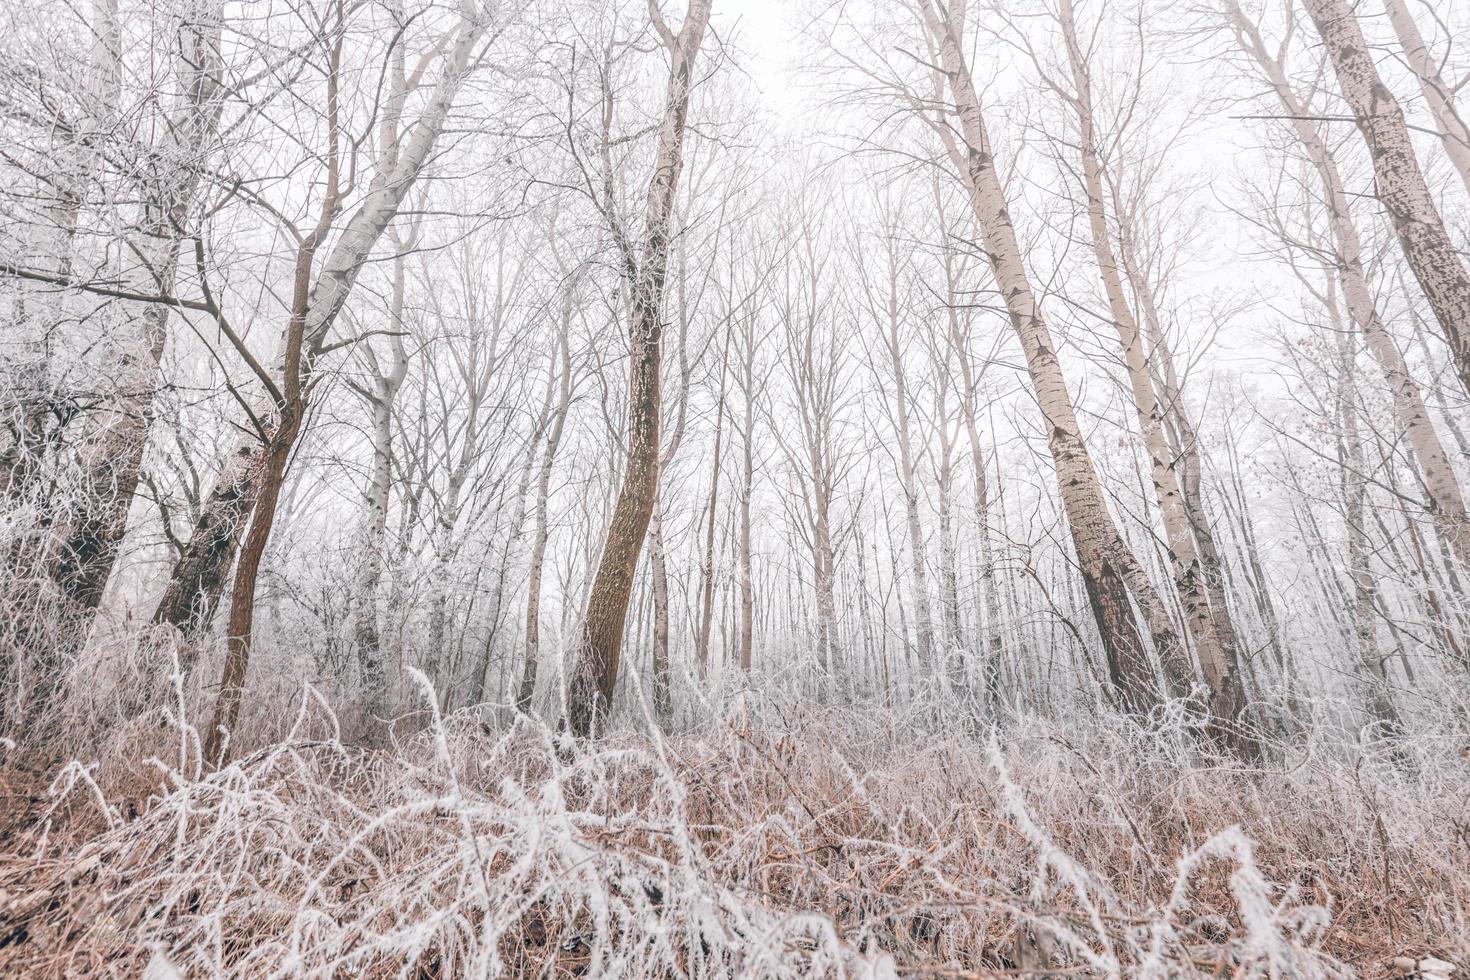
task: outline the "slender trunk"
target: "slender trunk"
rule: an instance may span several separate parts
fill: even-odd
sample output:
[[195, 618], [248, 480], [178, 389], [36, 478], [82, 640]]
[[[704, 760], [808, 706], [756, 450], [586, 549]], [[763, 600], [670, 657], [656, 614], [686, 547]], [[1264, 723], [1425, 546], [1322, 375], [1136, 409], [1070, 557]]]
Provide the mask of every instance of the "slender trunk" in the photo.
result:
[[1208, 688], [1208, 708], [1224, 740], [1239, 750], [1252, 751], [1252, 743], [1236, 727], [1245, 706], [1245, 694], [1233, 639], [1233, 632], [1222, 635], [1217, 625], [1217, 611], [1210, 607], [1200, 558], [1162, 422], [1162, 412], [1153, 385], [1139, 323], [1127, 299], [1108, 224], [1103, 185], [1103, 163], [1097, 146], [1091, 79], [1076, 32], [1071, 0], [1060, 0], [1059, 18], [1067, 47], [1075, 94], [1070, 100], [1076, 112], [1080, 136], [1079, 145], [1092, 247], [1112, 319], [1117, 332], [1139, 426], [1150, 461], [1154, 497], [1159, 505], [1174, 580]]
[[1197, 547], [1200, 566], [1216, 630], [1224, 647], [1235, 652], [1238, 667], [1240, 642], [1228, 601], [1224, 561], [1219, 548], [1215, 526], [1206, 508], [1203, 492], [1203, 470], [1200, 440], [1186, 405], [1172, 350], [1165, 338], [1152, 284], [1133, 260], [1130, 242], [1125, 237], [1121, 249], [1125, 272], [1137, 295], [1143, 311], [1150, 349], [1149, 360], [1151, 372], [1156, 375], [1162, 418], [1170, 438], [1170, 449], [1179, 477], [1180, 498]]
[[721, 358], [720, 377], [716, 407], [716, 425], [711, 470], [710, 490], [706, 506], [705, 540], [700, 563], [700, 614], [696, 645], [696, 662], [700, 680], [708, 676], [711, 632], [714, 609], [715, 577], [714, 573], [716, 529], [723, 443], [730, 337], [727, 333]]
[[253, 642], [253, 615], [260, 565], [269, 541], [276, 513], [276, 505], [285, 479], [290, 455], [301, 426], [301, 403], [284, 408], [282, 422], [265, 456], [259, 495], [250, 525], [241, 548], [229, 613], [226, 658], [212, 721], [204, 739], [204, 758], [209, 765], [222, 765], [227, 757], [238, 722]]
[[[837, 623], [834, 586], [835, 560], [831, 533], [829, 492], [824, 478], [814, 482], [814, 504], [815, 518], [812, 538], [814, 585], [817, 609], [817, 641], [818, 667], [824, 673], [834, 670], [837, 647]], [[748, 525], [742, 524], [742, 535]]]
[[663, 24], [655, 6], [650, 9], [672, 59], [667, 94], [645, 216], [646, 239], [638, 256], [631, 241], [620, 242], [632, 297], [629, 342], [628, 444], [623, 479], [590, 592], [580, 642], [568, 686], [567, 721], [572, 732], [582, 738], [601, 728], [612, 706], [628, 604], [637, 562], [656, 500], [660, 458], [662, 316], [672, 214], [683, 157], [684, 135], [693, 81], [693, 68], [708, 22], [712, 0], [692, 0], [677, 37]]
[[[505, 609], [506, 585], [513, 568], [517, 567], [519, 556], [517, 546], [522, 535], [529, 506], [531, 476], [535, 461], [535, 446], [549, 418], [551, 409], [549, 388], [547, 401], [543, 404], [535, 436], [531, 445], [527, 447], [525, 460], [516, 484], [515, 501], [505, 544], [496, 567], [494, 589], [492, 593], [490, 623], [491, 634], [483, 650], [481, 664], [476, 673], [470, 703], [481, 704], [486, 700], [494, 657], [494, 634], [498, 631]], [[440, 694], [447, 699], [453, 688], [453, 684], [444, 684]]]
[[1406, 3], [1402, 0], [1383, 0], [1383, 4], [1402, 47], [1409, 67], [1417, 79], [1433, 117], [1446, 154], [1468, 192], [1470, 192], [1470, 128], [1459, 114], [1454, 102], [1454, 89], [1441, 78], [1438, 61], [1428, 47]]
[[957, 560], [953, 526], [953, 446], [956, 433], [949, 426], [942, 402], [938, 416], [946, 430], [940, 433], [941, 449], [936, 477], [938, 504], [937, 522], [938, 531], [939, 599], [948, 667], [946, 672], [958, 686], [965, 686], [967, 673], [967, 644], [961, 628]]
[[533, 539], [528, 576], [525, 649], [522, 675], [516, 699], [517, 710], [528, 713], [534, 696], [539, 656], [541, 586], [545, 556], [549, 536], [548, 513], [551, 480], [556, 456], [571, 402], [572, 374], [569, 340], [573, 296], [569, 291], [558, 338], [559, 378], [557, 388], [557, 401], [548, 431], [537, 478]]
[[909, 412], [907, 384], [900, 351], [899, 266], [896, 243], [891, 232], [887, 237], [887, 292], [885, 310], [886, 328], [885, 337], [889, 363], [894, 385], [892, 419], [899, 452], [899, 473], [903, 494], [905, 523], [909, 541], [911, 601], [913, 606], [918, 657], [921, 671], [934, 670], [932, 614], [928, 592], [925, 545], [918, 507], [918, 479]]
[[741, 434], [741, 479], [738, 498], [738, 519], [739, 527], [738, 550], [739, 602], [738, 659], [742, 671], [749, 671], [753, 664], [754, 598], [751, 507], [754, 479], [754, 402], [756, 385], [754, 355], [755, 333], [748, 324], [742, 359], [742, 387], [744, 395]]
[[979, 389], [967, 342], [961, 330], [956, 310], [961, 301], [952, 256], [947, 250], [945, 256], [948, 337], [960, 367], [962, 417], [965, 430], [974, 485], [974, 513], [977, 531], [979, 559], [978, 576], [983, 597], [984, 623], [979, 632], [981, 647], [980, 653], [981, 689], [988, 710], [993, 716], [1000, 703], [1000, 662], [1004, 655], [1000, 594], [992, 540], [990, 486], [978, 418]]
[[386, 374], [375, 372], [374, 389], [369, 398], [372, 421], [373, 459], [363, 521], [361, 567], [355, 584], [354, 639], [369, 711], [381, 709], [386, 703], [387, 673], [383, 658], [378, 618], [377, 595], [382, 578], [393, 459], [392, 421], [395, 398], [407, 375], [408, 357], [401, 336], [405, 283], [405, 257], [401, 250], [394, 258], [390, 309], [392, 362]]
[[1376, 600], [1376, 587], [1369, 561], [1369, 547], [1364, 516], [1367, 503], [1367, 485], [1364, 456], [1357, 418], [1357, 397], [1352, 330], [1339, 328], [1339, 421], [1344, 455], [1342, 475], [1348, 548], [1348, 570], [1352, 585], [1351, 618], [1355, 648], [1363, 681], [1365, 705], [1371, 718], [1389, 735], [1402, 732], [1402, 724], [1392, 698], [1385, 668], [1385, 658], [1380, 655], [1376, 638], [1374, 605]]
[[661, 510], [656, 500], [649, 527], [649, 554], [651, 573], [653, 616], [652, 693], [656, 721], [666, 728], [672, 716], [672, 698], [670, 668], [670, 646], [668, 580], [663, 538]]
[[1376, 196], [1388, 213], [1401, 248], [1435, 314], [1463, 385], [1470, 393], [1470, 271], [1451, 240], [1419, 166], [1400, 105], [1380, 77], [1349, 0], [1303, 0], [1330, 54], [1342, 95], [1350, 107], [1368, 149], [1376, 180]]
[[956, 104], [965, 150], [955, 149], [992, 268], [1026, 359], [1028, 371], [1044, 417], [1058, 484], [1088, 596], [1107, 656], [1110, 678], [1131, 711], [1146, 711], [1160, 701], [1160, 694], [1130, 602], [1130, 593], [1138, 602], [1144, 622], [1163, 663], [1170, 694], [1188, 692], [1193, 673], [1162, 603], [1109, 514], [1096, 471], [1086, 448], [1052, 338], [1029, 281], [994, 160], [981, 109], [957, 35], [963, 24], [963, 3], [953, 3], [945, 21], [926, 6], [925, 17]]

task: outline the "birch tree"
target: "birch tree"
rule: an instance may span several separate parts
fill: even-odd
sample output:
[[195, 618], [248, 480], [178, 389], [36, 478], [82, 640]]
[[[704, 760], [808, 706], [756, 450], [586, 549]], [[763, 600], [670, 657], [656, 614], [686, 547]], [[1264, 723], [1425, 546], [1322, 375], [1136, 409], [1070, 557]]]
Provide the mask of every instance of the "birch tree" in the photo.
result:
[[1436, 317], [1442, 336], [1449, 348], [1462, 384], [1470, 393], [1470, 268], [1453, 244], [1424, 177], [1412, 144], [1402, 108], [1380, 77], [1371, 52], [1348, 0], [1303, 0], [1330, 57], [1341, 94], [1351, 110], [1372, 161], [1376, 180], [1375, 195], [1387, 212], [1402, 251]]
[[1470, 519], [1459, 480], [1403, 352], [1383, 321], [1365, 270], [1364, 249], [1350, 209], [1350, 199], [1334, 153], [1315, 122], [1308, 102], [1298, 95], [1288, 76], [1286, 42], [1273, 52], [1257, 26], [1233, 0], [1226, 0], [1225, 7], [1236, 43], [1247, 54], [1269, 84], [1298, 143], [1316, 173], [1327, 214], [1332, 246], [1330, 253], [1347, 310], [1387, 382], [1399, 428], [1406, 437], [1412, 457], [1422, 475], [1428, 511], [1461, 562], [1470, 562]]
[[[1060, 0], [1058, 18], [1071, 76], [1071, 88], [1052, 83], [1074, 112], [1077, 124], [1079, 157], [1090, 242], [1111, 318], [1118, 336], [1138, 424], [1149, 459], [1154, 495], [1160, 508], [1174, 579], [1209, 691], [1210, 709], [1216, 719], [1232, 727], [1245, 709], [1246, 701], [1232, 624], [1225, 604], [1211, 605], [1202, 562], [1164, 428], [1162, 410], [1148, 362], [1144, 334], [1127, 295], [1108, 210], [1104, 174], [1106, 164], [1099, 138], [1089, 49], [1084, 48], [1071, 0]], [[1231, 737], [1239, 745], [1247, 744], [1236, 734]], [[1115, 140], [1126, 134], [1111, 134]]]
[[[1143, 636], [1148, 634], [1162, 659], [1169, 693], [1187, 693], [1194, 673], [1163, 604], [1134, 553], [1121, 536], [1107, 508], [1095, 468], [1082, 436], [1072, 399], [1047, 322], [1036, 299], [1011, 220], [978, 96], [962, 46], [965, 35], [966, 3], [920, 0], [917, 11], [937, 74], [936, 85], [943, 84], [956, 118], [932, 120], [965, 184], [993, 273], [1027, 361], [1027, 367], [1044, 419], [1057, 479], [1087, 593], [1107, 656], [1109, 678], [1130, 710], [1146, 710], [1161, 698]], [[1130, 597], [1138, 602], [1142, 623], [1135, 619]]]
[[1459, 85], [1451, 85], [1442, 75], [1439, 61], [1426, 42], [1405, 0], [1383, 0], [1383, 5], [1402, 49], [1405, 60], [1417, 80], [1429, 108], [1447, 157], [1459, 176], [1466, 190], [1470, 194], [1470, 130], [1454, 102]]

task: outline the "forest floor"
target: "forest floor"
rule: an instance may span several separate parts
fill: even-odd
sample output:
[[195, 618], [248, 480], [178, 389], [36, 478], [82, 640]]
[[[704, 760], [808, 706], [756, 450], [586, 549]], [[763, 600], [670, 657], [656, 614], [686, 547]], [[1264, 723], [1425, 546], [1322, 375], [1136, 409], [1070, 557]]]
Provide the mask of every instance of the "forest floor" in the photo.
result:
[[352, 750], [333, 738], [330, 715], [305, 707], [291, 736], [209, 774], [199, 771], [194, 734], [139, 728], [96, 763], [35, 774], [12, 760], [1, 774], [0, 976], [406, 976], [772, 976], [937, 977], [1048, 976], [1466, 976], [1470, 955], [1470, 769], [1455, 738], [1420, 737], [1407, 765], [1312, 735], [1260, 770], [1205, 756], [1177, 723], [1143, 731], [1116, 718], [1094, 717], [1081, 727], [1025, 718], [991, 734], [934, 715], [750, 698], [701, 732], [665, 737], [627, 733], [580, 745], [527, 718], [495, 730], [466, 714], [443, 719], [392, 750]]

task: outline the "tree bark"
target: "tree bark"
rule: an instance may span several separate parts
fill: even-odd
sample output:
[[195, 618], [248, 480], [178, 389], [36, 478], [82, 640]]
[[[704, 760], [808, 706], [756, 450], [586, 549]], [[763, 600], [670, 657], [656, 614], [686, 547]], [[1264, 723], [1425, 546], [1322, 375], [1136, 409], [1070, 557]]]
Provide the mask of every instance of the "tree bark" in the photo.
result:
[[927, 2], [923, 7], [924, 19], [954, 100], [964, 151], [950, 144], [970, 195], [985, 250], [1027, 362], [1028, 373], [1042, 411], [1059, 489], [1088, 597], [1106, 652], [1110, 679], [1130, 711], [1146, 711], [1160, 702], [1160, 693], [1129, 599], [1131, 594], [1138, 601], [1143, 620], [1163, 663], [1169, 693], [1184, 694], [1190, 689], [1193, 673], [1162, 603], [1109, 514], [1098, 478], [1085, 444], [1051, 335], [1031, 287], [995, 163], [981, 108], [959, 40], [963, 29], [964, 2], [959, 0], [942, 16]]
[[1417, 79], [1436, 124], [1446, 154], [1468, 192], [1470, 192], [1470, 129], [1460, 115], [1454, 102], [1454, 88], [1447, 84], [1441, 75], [1438, 62], [1428, 47], [1406, 3], [1402, 0], [1383, 0], [1383, 4], [1403, 50], [1407, 64]]
[[1303, 0], [1330, 55], [1341, 92], [1350, 107], [1368, 149], [1376, 180], [1375, 195], [1388, 213], [1401, 248], [1436, 317], [1463, 386], [1470, 393], [1470, 270], [1452, 243], [1416, 158], [1401, 106], [1379, 76], [1367, 44], [1348, 0]]
[[[672, 214], [683, 157], [683, 142], [693, 82], [693, 68], [708, 22], [712, 0], [692, 0], [677, 36], [664, 23], [654, 0], [649, 10], [672, 61], [645, 215], [645, 237], [640, 254], [619, 234], [631, 298], [627, 457], [622, 483], [592, 585], [579, 644], [568, 685], [567, 722], [572, 733], [585, 738], [604, 725], [613, 702], [626, 615], [634, 574], [656, 500], [660, 457], [662, 320]], [[609, 210], [615, 206], [610, 200], [603, 203]]]

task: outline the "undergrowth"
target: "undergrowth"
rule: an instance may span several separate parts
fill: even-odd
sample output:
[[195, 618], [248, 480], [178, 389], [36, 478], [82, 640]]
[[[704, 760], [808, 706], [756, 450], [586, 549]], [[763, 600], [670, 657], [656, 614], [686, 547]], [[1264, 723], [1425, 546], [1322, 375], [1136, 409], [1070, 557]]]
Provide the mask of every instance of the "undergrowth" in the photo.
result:
[[327, 707], [308, 690], [289, 736], [211, 773], [199, 764], [197, 733], [174, 713], [167, 728], [140, 722], [123, 741], [161, 749], [146, 765], [70, 763], [28, 795], [18, 766], [5, 776], [12, 813], [0, 870], [0, 973], [17, 976], [608, 977], [1348, 976], [1387, 973], [1394, 958], [1465, 963], [1470, 922], [1469, 772], [1452, 736], [1416, 738], [1411, 761], [1363, 751], [1346, 738], [1304, 737], [1256, 770], [1203, 754], [1178, 717], [1138, 722], [1098, 715], [1079, 725], [1022, 717], [997, 728], [935, 724], [922, 713], [827, 705], [747, 691], [727, 703], [721, 721], [679, 736], [621, 734], [582, 744], [527, 716], [493, 727], [470, 711], [431, 721], [391, 749], [357, 750], [337, 739]]

